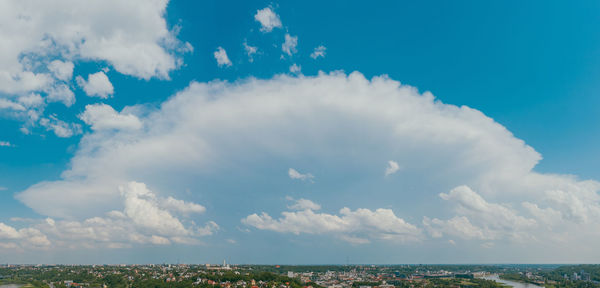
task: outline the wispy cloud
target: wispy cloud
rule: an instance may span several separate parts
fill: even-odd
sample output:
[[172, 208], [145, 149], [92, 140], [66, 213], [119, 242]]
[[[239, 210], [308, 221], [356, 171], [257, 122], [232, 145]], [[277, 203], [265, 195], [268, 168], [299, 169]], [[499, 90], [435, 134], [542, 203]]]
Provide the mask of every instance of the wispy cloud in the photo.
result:
[[399, 172], [400, 167], [398, 163], [394, 161], [390, 160], [389, 162], [388, 160], [388, 165], [385, 170], [385, 176], [388, 176], [397, 172], [398, 170]]
[[289, 168], [288, 172], [288, 176], [292, 179], [298, 179], [298, 180], [314, 182], [313, 179], [315, 178], [312, 174], [308, 173], [303, 174], [296, 170], [292, 168]]

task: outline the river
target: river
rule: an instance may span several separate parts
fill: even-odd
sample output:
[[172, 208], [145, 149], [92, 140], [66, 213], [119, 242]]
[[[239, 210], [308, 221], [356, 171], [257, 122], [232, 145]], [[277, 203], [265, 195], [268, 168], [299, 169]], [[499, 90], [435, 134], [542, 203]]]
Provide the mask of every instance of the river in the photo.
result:
[[540, 288], [543, 286], [539, 286], [534, 284], [517, 282], [503, 279], [500, 279], [498, 275], [489, 275], [491, 276], [486, 276], [482, 279], [493, 280], [499, 283], [505, 284], [511, 286], [515, 288]]

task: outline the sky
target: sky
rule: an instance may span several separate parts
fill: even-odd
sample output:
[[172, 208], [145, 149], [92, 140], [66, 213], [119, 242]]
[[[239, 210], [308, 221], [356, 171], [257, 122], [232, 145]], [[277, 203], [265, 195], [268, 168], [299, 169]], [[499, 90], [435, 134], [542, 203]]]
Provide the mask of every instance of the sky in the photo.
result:
[[599, 144], [600, 44], [598, 2], [523, 1], [383, 1], [366, 5], [363, 1], [136, 1], [9, 0], [0, 5], [0, 263], [64, 264], [165, 263], [235, 263], [277, 264], [516, 263], [595, 263], [600, 255], [600, 203]]

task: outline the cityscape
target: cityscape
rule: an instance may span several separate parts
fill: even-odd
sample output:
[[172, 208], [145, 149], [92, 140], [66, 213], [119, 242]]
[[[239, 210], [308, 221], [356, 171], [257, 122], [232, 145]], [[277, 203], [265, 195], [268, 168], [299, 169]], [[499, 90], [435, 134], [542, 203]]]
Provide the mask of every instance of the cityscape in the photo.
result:
[[201, 287], [224, 288], [382, 288], [407, 287], [550, 287], [600, 287], [600, 275], [592, 272], [600, 273], [600, 265], [365, 265], [332, 265], [310, 266], [270, 265], [231, 265], [224, 262], [220, 265], [216, 264], [193, 265], [183, 264], [129, 265], [0, 265], [1, 276], [0, 283], [23, 283], [27, 287]]

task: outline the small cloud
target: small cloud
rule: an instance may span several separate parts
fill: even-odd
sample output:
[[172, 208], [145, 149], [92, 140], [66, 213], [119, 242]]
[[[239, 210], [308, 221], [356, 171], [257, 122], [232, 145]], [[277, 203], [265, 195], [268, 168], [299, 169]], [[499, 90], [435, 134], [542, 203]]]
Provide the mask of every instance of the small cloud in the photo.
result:
[[294, 64], [289, 67], [289, 70], [291, 73], [298, 74], [301, 72], [301, 66], [298, 65], [294, 63]]
[[247, 228], [243, 228], [238, 226], [236, 226], [236, 229], [241, 232], [248, 233], [252, 232], [251, 231], [251, 230]]
[[386, 168], [385, 172], [385, 176], [388, 176], [397, 172], [400, 168], [398, 163], [390, 160], [389, 162], [388, 160], [388, 165]]
[[285, 40], [283, 44], [282, 45], [282, 51], [290, 56], [295, 53], [297, 52], [298, 37], [296, 36], [292, 36], [289, 34], [285, 34]]
[[313, 175], [309, 173], [303, 174], [292, 168], [289, 168], [288, 173], [289, 177], [292, 179], [296, 179], [304, 181], [310, 181], [312, 184], [314, 177]]
[[[7, 141], [0, 141], [0, 147], [14, 147], [14, 145]], [[1, 188], [3, 187], [0, 187], [0, 190], [6, 190]]]
[[237, 244], [237, 241], [233, 239], [226, 239], [226, 243], [227, 242], [231, 244]]
[[258, 49], [256, 46], [251, 46], [246, 43], [248, 42], [244, 42], [243, 44], [247, 55], [248, 55], [249, 61], [249, 62], [253, 62], [253, 55], [257, 53]]
[[310, 55], [311, 58], [316, 59], [319, 57], [320, 57], [324, 58], [326, 54], [326, 47], [322, 45], [316, 47], [312, 53]]
[[270, 32], [275, 28], [281, 28], [282, 24], [279, 16], [269, 7], [265, 8], [257, 11], [254, 17], [256, 21], [258, 21], [261, 25], [260, 31], [265, 33]]
[[228, 67], [232, 65], [231, 61], [230, 61], [226, 52], [222, 47], [218, 47], [216, 51], [214, 52], [214, 56], [216, 60], [219, 67], [227, 66]]
[[448, 243], [455, 246], [456, 244], [457, 243], [453, 240], [451, 239], [447, 241], [449, 242]]
[[0, 186], [0, 191], [4, 191], [8, 189], [5, 187]]
[[79, 86], [82, 87], [86, 94], [87, 95], [93, 97], [98, 97], [104, 99], [108, 98], [110, 96], [114, 93], [114, 88], [104, 71], [100, 71], [93, 74], [88, 74], [88, 80], [86, 81], [83, 77], [79, 76], [76, 77], [76, 81]]
[[108, 105], [100, 103], [102, 104], [94, 104], [86, 105], [85, 111], [78, 116], [85, 123], [91, 126], [92, 129], [97, 131], [104, 130], [135, 130], [140, 129], [143, 125], [139, 118], [134, 115], [122, 112], [118, 112]]
[[[294, 204], [287, 207], [290, 209], [301, 211], [306, 210], [310, 210], [314, 211], [322, 209], [320, 205], [310, 200], [301, 198], [301, 199], [296, 200]], [[294, 201], [294, 199], [290, 197], [286, 197], [287, 200]]]

